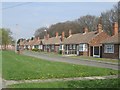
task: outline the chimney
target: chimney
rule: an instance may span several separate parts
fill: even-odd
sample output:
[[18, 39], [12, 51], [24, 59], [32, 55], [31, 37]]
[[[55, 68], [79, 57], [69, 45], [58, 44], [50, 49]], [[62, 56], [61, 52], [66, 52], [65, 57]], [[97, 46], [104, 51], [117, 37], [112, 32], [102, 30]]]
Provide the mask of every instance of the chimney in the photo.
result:
[[114, 22], [113, 29], [113, 35], [119, 34], [118, 33], [118, 22]]
[[63, 42], [65, 35], [65, 34], [63, 30], [61, 39]]
[[47, 41], [49, 38], [49, 34], [47, 34]]
[[29, 43], [31, 41], [29, 38]]
[[37, 40], [40, 40], [40, 37], [37, 37]]
[[69, 36], [71, 36], [72, 35], [71, 28], [69, 31]]
[[58, 32], [56, 32], [56, 37], [58, 37]]
[[102, 28], [102, 24], [98, 24], [97, 27], [98, 33], [101, 33], [103, 31]]
[[88, 33], [88, 28], [86, 26], [84, 29], [84, 33]]

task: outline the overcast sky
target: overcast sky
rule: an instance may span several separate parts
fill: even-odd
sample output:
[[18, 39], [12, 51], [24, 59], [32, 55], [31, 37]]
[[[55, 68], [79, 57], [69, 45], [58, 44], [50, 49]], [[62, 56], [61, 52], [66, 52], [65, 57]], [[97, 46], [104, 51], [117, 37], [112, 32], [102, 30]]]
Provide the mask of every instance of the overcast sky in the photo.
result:
[[[87, 14], [99, 16], [101, 12], [108, 10], [109, 10], [117, 3], [113, 2], [93, 2], [75, 2], [77, 3], [69, 2], [55, 2], [57, 3], [49, 2], [36, 2], [28, 3], [22, 2], [18, 3], [14, 2], [6, 2], [2, 3], [2, 26], [0, 23], [0, 27], [10, 28], [10, 29], [13, 33], [15, 38], [15, 33], [18, 39], [19, 38], [28, 38], [32, 37], [36, 29], [37, 29], [44, 26], [50, 26], [50, 25], [55, 23], [62, 22], [69, 20], [74, 20], [80, 17], [80, 16], [87, 15]], [[1, 10], [0, 12], [1, 14]], [[17, 23], [17, 27], [16, 25]]]

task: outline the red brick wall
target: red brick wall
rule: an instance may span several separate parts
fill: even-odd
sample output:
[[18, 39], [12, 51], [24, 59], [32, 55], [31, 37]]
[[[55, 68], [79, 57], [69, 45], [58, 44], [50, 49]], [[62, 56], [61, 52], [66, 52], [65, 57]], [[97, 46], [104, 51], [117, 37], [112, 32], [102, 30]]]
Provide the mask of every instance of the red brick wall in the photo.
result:
[[82, 56], [88, 56], [88, 52], [79, 52], [79, 55]]
[[55, 52], [57, 52], [58, 54], [59, 50], [59, 45], [55, 45]]
[[102, 51], [102, 58], [106, 58], [119, 59], [119, 45], [114, 45], [114, 53], [104, 53], [104, 46], [103, 44]]

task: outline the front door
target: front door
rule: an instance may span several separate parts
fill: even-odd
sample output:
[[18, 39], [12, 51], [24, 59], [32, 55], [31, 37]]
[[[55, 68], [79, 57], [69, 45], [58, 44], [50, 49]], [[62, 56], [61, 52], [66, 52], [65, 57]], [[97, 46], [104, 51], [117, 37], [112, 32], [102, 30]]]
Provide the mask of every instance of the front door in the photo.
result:
[[93, 57], [100, 57], [100, 47], [98, 46], [94, 46], [93, 49]]
[[93, 47], [91, 45], [90, 50], [90, 56], [93, 56]]

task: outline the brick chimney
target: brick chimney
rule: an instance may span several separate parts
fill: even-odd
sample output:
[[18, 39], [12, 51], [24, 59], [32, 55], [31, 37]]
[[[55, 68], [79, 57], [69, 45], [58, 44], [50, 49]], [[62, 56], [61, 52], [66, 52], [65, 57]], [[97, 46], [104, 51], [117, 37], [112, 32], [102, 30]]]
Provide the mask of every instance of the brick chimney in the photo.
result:
[[84, 33], [88, 33], [88, 28], [86, 26], [84, 29]]
[[102, 28], [102, 24], [98, 24], [97, 27], [98, 33], [101, 33], [103, 31]]
[[113, 27], [113, 35], [119, 34], [118, 33], [118, 22], [114, 22]]
[[65, 32], [63, 30], [61, 40], [63, 41], [65, 36]]
[[58, 32], [56, 32], [56, 37], [58, 37]]
[[32, 41], [31, 40], [30, 38], [28, 42]]
[[49, 38], [49, 34], [47, 34], [47, 41]]
[[40, 37], [37, 37], [37, 40], [40, 40]]

